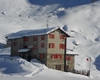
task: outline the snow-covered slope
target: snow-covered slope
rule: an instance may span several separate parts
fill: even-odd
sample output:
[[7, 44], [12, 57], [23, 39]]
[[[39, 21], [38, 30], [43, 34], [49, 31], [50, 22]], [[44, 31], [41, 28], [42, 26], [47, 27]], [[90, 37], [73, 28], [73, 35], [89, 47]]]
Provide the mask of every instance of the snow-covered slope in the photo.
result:
[[[40, 3], [39, 0], [0, 0], [0, 41], [1, 43], [5, 43], [6, 39], [4, 38], [6, 34], [13, 33], [20, 30], [25, 30], [42, 28], [47, 26], [47, 21], [49, 26], [49, 27], [53, 27], [58, 26], [62, 27], [66, 25], [67, 25], [67, 32], [69, 32], [72, 37], [68, 39], [68, 49], [73, 51], [79, 54], [76, 58], [76, 63], [75, 61], [76, 67], [74, 68], [79, 69], [88, 69], [89, 67], [89, 62], [88, 62], [85, 60], [89, 57], [91, 57], [91, 72], [92, 70], [91, 76], [98, 77], [99, 77], [100, 73], [100, 49], [99, 51], [100, 43], [100, 18], [99, 20], [100, 16], [100, 1], [93, 3], [91, 5], [90, 1], [92, 0], [70, 0], [66, 3], [64, 2], [67, 0], [46, 0], [51, 2], [44, 2], [44, 1]], [[67, 4], [72, 7], [71, 8], [66, 5], [65, 4]], [[2, 53], [3, 51], [4, 50], [0, 50]], [[86, 5], [80, 5], [82, 4], [86, 4]], [[88, 4], [86, 3], [90, 3], [90, 4]], [[60, 5], [61, 4], [63, 5]], [[95, 74], [97, 75], [94, 75]]]

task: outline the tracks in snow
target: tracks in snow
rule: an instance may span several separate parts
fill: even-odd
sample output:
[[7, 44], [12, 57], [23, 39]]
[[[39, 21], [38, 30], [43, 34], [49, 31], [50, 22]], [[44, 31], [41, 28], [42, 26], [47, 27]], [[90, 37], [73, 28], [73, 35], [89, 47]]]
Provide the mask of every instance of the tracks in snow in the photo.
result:
[[29, 74], [24, 77], [30, 77], [35, 75], [39, 73], [43, 70], [44, 70], [45, 65], [42, 63], [38, 61], [33, 61], [35, 60], [31, 61], [32, 64], [37, 67], [35, 71], [34, 71], [30, 74]]

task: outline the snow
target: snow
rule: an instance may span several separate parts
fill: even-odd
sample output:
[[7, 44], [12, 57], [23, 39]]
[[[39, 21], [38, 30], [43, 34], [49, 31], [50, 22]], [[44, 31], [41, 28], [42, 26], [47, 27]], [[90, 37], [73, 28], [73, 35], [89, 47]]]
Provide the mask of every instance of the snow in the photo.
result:
[[14, 33], [8, 36], [8, 39], [20, 38], [24, 36], [31, 36], [38, 35], [42, 35], [46, 34], [52, 30], [56, 28], [54, 27], [52, 28], [50, 28], [46, 29], [48, 28], [43, 29], [31, 30], [25, 30]]
[[31, 49], [21, 49], [19, 50], [17, 51], [19, 52], [27, 52]]
[[25, 30], [19, 31], [15, 33], [9, 34], [11, 35], [6, 36], [7, 38], [8, 39], [21, 38], [25, 36], [30, 36], [41, 35], [48, 34], [53, 31], [59, 28], [65, 33], [69, 36], [67, 32], [66, 32], [62, 29], [59, 27], [54, 27], [50, 28], [41, 29], [33, 30]]
[[[19, 79], [26, 80], [56, 80], [54, 79], [61, 80], [87, 80], [100, 80], [100, 33], [100, 1], [98, 1], [94, 3], [90, 3], [91, 0], [68, 0], [68, 2], [67, 3], [63, 2], [67, 0], [49, 0], [49, 4], [47, 1], [39, 3], [39, 0], [29, 0], [0, 0], [0, 43], [1, 43], [5, 44], [6, 42], [5, 35], [12, 33], [15, 33], [22, 30], [31, 30], [43, 28], [47, 28], [47, 22], [49, 28], [52, 28], [52, 26], [59, 26], [61, 27], [66, 26], [66, 31], [73, 37], [68, 38], [67, 43], [67, 48], [75, 53], [78, 53], [78, 56], [75, 57], [75, 69], [80, 70], [87, 70], [89, 69], [89, 65], [90, 63], [91, 74], [90, 78], [87, 77], [82, 75], [65, 72], [54, 70], [44, 67], [45, 66], [37, 61], [36, 60], [37, 64], [33, 61], [32, 63], [28, 62], [27, 61], [17, 57], [14, 58], [9, 56], [10, 54], [10, 48], [8, 48], [0, 49], [0, 69], [5, 70], [1, 72], [0, 73], [0, 80], [21, 80]], [[91, 62], [86, 60], [89, 57], [91, 57]], [[87, 5], [82, 5], [82, 4], [86, 4]], [[48, 19], [48, 23], [47, 21]]]
[[66, 54], [70, 54], [78, 56], [77, 55], [79, 54], [72, 51], [67, 50]]

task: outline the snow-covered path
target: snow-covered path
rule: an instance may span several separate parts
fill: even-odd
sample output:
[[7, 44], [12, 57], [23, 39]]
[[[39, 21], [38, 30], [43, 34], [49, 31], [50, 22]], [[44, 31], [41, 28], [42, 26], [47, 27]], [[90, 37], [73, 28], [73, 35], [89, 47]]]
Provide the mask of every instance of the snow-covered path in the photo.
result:
[[35, 59], [33, 59], [31, 60], [31, 64], [32, 64], [38, 68], [30, 74], [29, 74], [24, 77], [30, 77], [35, 75], [44, 70], [44, 68], [47, 68], [44, 64], [39, 61]]

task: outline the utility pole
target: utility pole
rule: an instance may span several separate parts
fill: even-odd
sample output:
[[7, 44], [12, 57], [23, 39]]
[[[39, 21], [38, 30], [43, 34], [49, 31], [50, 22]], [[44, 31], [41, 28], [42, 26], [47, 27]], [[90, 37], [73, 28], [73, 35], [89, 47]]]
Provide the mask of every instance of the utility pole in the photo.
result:
[[89, 61], [90, 59], [89, 64], [89, 76], [90, 78], [90, 74], [91, 66], [91, 57], [89, 57]]
[[88, 70], [87, 76], [90, 77], [90, 73], [91, 67], [91, 57], [88, 57], [87, 60], [89, 63], [89, 72]]
[[47, 30], [49, 26], [48, 23], [48, 17], [47, 19]]
[[64, 70], [66, 73], [66, 47], [67, 49], [66, 44], [66, 36], [65, 39], [65, 45], [64, 56]]

